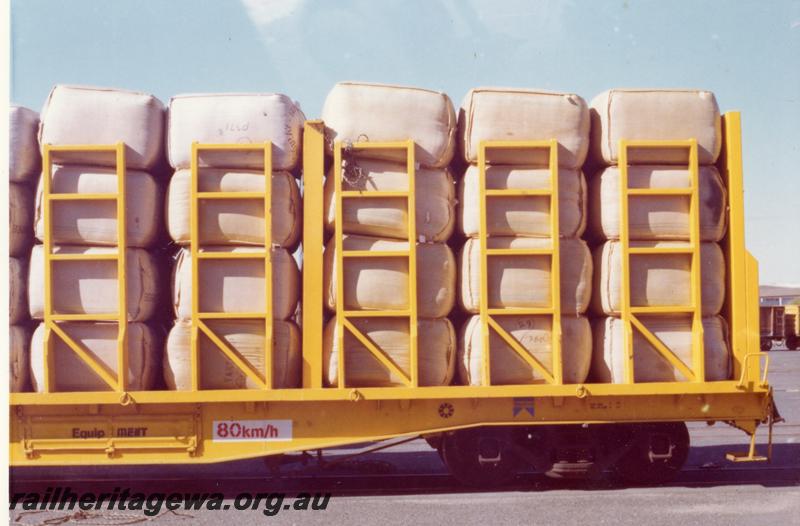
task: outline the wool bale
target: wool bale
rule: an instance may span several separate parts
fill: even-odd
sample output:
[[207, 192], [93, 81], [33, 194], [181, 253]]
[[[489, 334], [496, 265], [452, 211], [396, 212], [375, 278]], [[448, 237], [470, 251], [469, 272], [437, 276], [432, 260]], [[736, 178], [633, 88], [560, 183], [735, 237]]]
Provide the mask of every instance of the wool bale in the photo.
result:
[[[418, 168], [415, 175], [416, 225], [417, 238], [430, 242], [445, 242], [452, 234], [455, 221], [455, 188], [452, 177], [447, 169]], [[408, 239], [407, 209], [407, 198], [403, 197], [362, 197], [353, 199], [343, 198], [343, 233], [378, 237]], [[407, 191], [409, 187], [406, 166], [391, 162], [362, 159], [357, 162], [362, 174], [355, 180], [342, 179], [342, 189], [346, 191], [362, 191], [366, 194], [373, 191]], [[335, 181], [332, 168], [324, 184], [325, 216], [326, 229], [333, 231], [335, 227]]]
[[32, 181], [38, 175], [41, 163], [38, 140], [39, 113], [24, 107], [12, 105], [9, 109], [9, 152], [8, 181], [22, 183]]
[[9, 259], [9, 323], [14, 324], [21, 323], [27, 320], [29, 316], [27, 283], [28, 277], [28, 266], [29, 260], [11, 257]]
[[[199, 205], [199, 239], [202, 244], [215, 245], [263, 245], [265, 229], [263, 199], [202, 199]], [[295, 178], [287, 172], [273, 172], [271, 204], [272, 222], [272, 243], [284, 247], [292, 247], [297, 243], [302, 229], [300, 192]], [[167, 197], [167, 226], [171, 237], [177, 244], [188, 245], [191, 241], [190, 223], [191, 207], [191, 171], [184, 169], [176, 171], [170, 182]], [[198, 182], [199, 192], [265, 192], [265, 180], [263, 172], [207, 168], [202, 170]]]
[[[56, 202], [51, 203], [52, 216], [51, 230], [54, 243], [81, 245], [117, 246], [117, 203], [113, 200], [92, 201]], [[157, 241], [163, 220], [163, 196], [161, 188], [152, 175], [144, 171], [128, 170], [125, 177], [126, 245], [133, 247], [150, 247]], [[51, 183], [51, 193], [105, 193], [116, 194], [118, 186], [116, 173], [113, 169], [80, 165], [54, 166]], [[36, 238], [44, 240], [43, 190], [41, 179], [37, 191], [35, 216]]]
[[[161, 371], [161, 340], [153, 328], [143, 323], [131, 323], [127, 325], [126, 344], [128, 356], [128, 391], [150, 390], [154, 389]], [[51, 331], [53, 359], [54, 391], [66, 392], [85, 391], [110, 391], [111, 387], [89, 367], [57, 333]], [[118, 357], [118, 327], [117, 323], [95, 322], [66, 322], [58, 325], [68, 337], [88, 351], [92, 358], [103, 365], [116, 376], [119, 372]], [[31, 374], [33, 392], [44, 392], [44, 350], [46, 331], [43, 322], [35, 329], [31, 342]]]
[[[563, 383], [583, 383], [586, 379], [591, 365], [592, 343], [590, 324], [584, 316], [561, 316], [562, 338], [561, 344]], [[504, 316], [492, 318], [552, 375], [553, 371], [552, 316]], [[545, 379], [540, 372], [529, 365], [493, 328], [489, 327], [491, 385], [511, 385], [544, 383]], [[459, 335], [458, 370], [459, 382], [464, 385], [482, 385], [483, 357], [484, 350], [480, 315], [471, 317], [464, 325]]]
[[9, 328], [9, 351], [10, 367], [9, 384], [10, 392], [23, 392], [29, 390], [30, 380], [30, 331], [26, 325], [11, 325]]
[[[417, 322], [418, 340], [418, 376], [420, 386], [442, 386], [451, 384], [454, 373], [456, 350], [456, 340], [454, 328], [448, 318], [426, 319], [419, 318]], [[353, 325], [406, 374], [410, 377], [410, 345], [409, 322], [407, 318], [363, 318], [350, 320]], [[344, 338], [345, 354], [345, 382], [348, 387], [378, 387], [405, 386], [403, 379], [386, 368], [349, 330], [345, 330]], [[325, 326], [323, 337], [323, 378], [327, 386], [338, 387], [338, 370], [340, 355], [338, 335], [335, 316]]]
[[[488, 266], [488, 308], [547, 308], [552, 304], [551, 285], [551, 260], [549, 256], [490, 256]], [[592, 275], [592, 261], [591, 254], [585, 242], [578, 239], [560, 239], [560, 271], [561, 309], [564, 314], [579, 314], [585, 312], [590, 302]], [[481, 288], [480, 283], [481, 269], [480, 242], [476, 239], [468, 239], [459, 254], [460, 266], [460, 301], [465, 310], [471, 313], [479, 313]], [[487, 239], [488, 249], [545, 249], [551, 246], [550, 240], [542, 238], [496, 237]]]
[[[462, 153], [467, 163], [477, 163], [480, 141], [518, 140], [539, 141], [556, 139], [558, 143], [558, 160], [560, 166], [577, 170], [583, 165], [589, 146], [590, 117], [587, 104], [584, 99], [575, 94], [526, 89], [502, 88], [477, 88], [471, 90], [464, 99], [459, 117], [459, 133]], [[487, 162], [494, 164], [548, 165], [549, 160], [549, 150], [540, 148], [528, 149], [491, 149], [487, 151]]]
[[9, 191], [9, 254], [12, 256], [20, 256], [27, 255], [33, 242], [33, 222], [34, 212], [33, 195], [29, 188], [25, 185], [11, 182], [8, 187]]
[[[266, 291], [264, 273], [264, 260], [259, 258], [252, 259], [201, 260], [199, 264], [199, 279], [200, 289], [199, 308], [200, 312], [223, 312], [227, 313], [248, 312], [262, 313], [266, 311]], [[272, 293], [273, 309], [272, 318], [277, 319], [287, 319], [294, 314], [299, 297], [300, 279], [297, 264], [290, 253], [282, 248], [272, 248]], [[175, 314], [179, 320], [190, 320], [192, 315], [192, 273], [191, 252], [187, 249], [182, 249], [178, 255], [173, 275], [172, 298]], [[226, 247], [205, 247], [202, 252], [235, 253], [263, 252], [263, 248], [249, 247]]]
[[[272, 369], [272, 387], [276, 389], [299, 387], [301, 382], [302, 356], [300, 348], [300, 331], [294, 323], [280, 320], [273, 320]], [[265, 323], [261, 320], [206, 320], [206, 325], [225, 343], [263, 376], [265, 352]], [[247, 389], [260, 387], [240, 369], [201, 331], [199, 338], [199, 389]], [[166, 386], [172, 390], [191, 390], [191, 323], [179, 321], [171, 330], [167, 340], [163, 366]]]
[[[677, 140], [696, 139], [698, 146], [698, 160], [700, 164], [714, 164], [719, 156], [722, 141], [720, 112], [714, 95], [711, 91], [696, 90], [653, 89], [611, 89], [596, 96], [590, 104], [592, 121], [591, 142], [592, 157], [595, 162], [606, 164], [617, 164], [619, 160], [619, 139], [636, 140]], [[636, 148], [628, 150], [628, 162], [632, 164], [687, 164], [689, 151], [663, 148]]]
[[[626, 326], [621, 319], [612, 317], [596, 319], [593, 324], [594, 348], [590, 377], [593, 382], [604, 383], [625, 383], [625, 362], [627, 354], [623, 344], [623, 332]], [[705, 381], [730, 380], [732, 373], [727, 324], [721, 316], [711, 316], [702, 319], [705, 363]], [[690, 316], [639, 316], [640, 322], [685, 364], [692, 369], [692, 321]], [[633, 328], [633, 348], [634, 382], [645, 382], [686, 381], [684, 375], [667, 360], [637, 329]]]
[[[691, 255], [677, 254], [631, 255], [629, 267], [630, 283], [630, 306], [689, 306], [691, 302]], [[594, 293], [592, 297], [592, 310], [596, 315], [620, 316], [622, 304], [622, 265], [621, 246], [618, 241], [609, 241], [594, 249]], [[720, 313], [725, 297], [725, 258], [719, 245], [715, 243], [702, 243], [700, 250], [701, 303], [703, 316], [712, 316]], [[687, 248], [689, 243], [677, 241], [632, 241], [629, 247]]]
[[[505, 197], [493, 196], [486, 199], [486, 218], [488, 236], [550, 237], [550, 196]], [[576, 169], [560, 168], [558, 172], [559, 214], [559, 230], [562, 237], [580, 237], [585, 230], [587, 211], [587, 190], [586, 181], [581, 171]], [[486, 190], [547, 190], [550, 186], [550, 170], [527, 166], [493, 165], [486, 168]], [[480, 233], [480, 184], [479, 167], [470, 164], [458, 185], [459, 225], [461, 232], [467, 236], [478, 237]]]
[[[117, 313], [119, 309], [118, 298], [117, 260], [96, 261], [60, 261], [52, 263], [53, 300], [53, 311], [62, 314], [86, 314], [93, 315]], [[127, 316], [129, 321], [145, 321], [151, 319], [159, 306], [161, 284], [156, 260], [151, 254], [141, 248], [129, 248], [126, 252], [126, 282]], [[44, 282], [45, 266], [43, 245], [35, 245], [31, 256], [29, 278], [29, 305], [31, 318], [42, 319], [44, 315]], [[56, 246], [53, 254], [112, 254], [116, 252], [116, 247]]]
[[[415, 159], [421, 166], [444, 168], [451, 162], [455, 148], [456, 117], [451, 100], [445, 93], [419, 88], [357, 82], [340, 82], [335, 85], [327, 96], [322, 111], [322, 118], [326, 126], [326, 134], [330, 140], [329, 152], [333, 141], [352, 142], [366, 141], [373, 142], [386, 142], [411, 140], [415, 142]], [[371, 150], [359, 152], [362, 157], [405, 162], [406, 150]]]
[[[344, 264], [344, 307], [348, 310], [400, 310], [408, 308], [408, 257], [385, 257], [351, 258], [347, 257]], [[454, 255], [447, 245], [436, 243], [417, 243], [416, 247], [417, 267], [417, 312], [419, 317], [438, 318], [446, 316], [452, 309], [455, 303], [456, 267]], [[348, 235], [343, 238], [343, 250], [398, 251], [408, 251], [408, 243], [394, 240]], [[335, 243], [332, 239], [324, 250], [324, 264], [323, 285], [326, 296], [326, 305], [332, 311], [336, 309], [337, 296]]]
[[[298, 104], [286, 95], [273, 93], [253, 94], [230, 94], [189, 94], [175, 96], [170, 100], [168, 122], [168, 142], [167, 147], [170, 164], [176, 169], [189, 168], [191, 164], [192, 143], [257, 144], [270, 141], [272, 145], [272, 171], [292, 171], [298, 163], [302, 146], [301, 138], [305, 117]], [[241, 151], [215, 152], [206, 151], [199, 154], [198, 159], [200, 166], [223, 168], [264, 169], [264, 151], [245, 152]]]
[[[629, 238], [633, 240], [690, 240], [690, 196], [637, 196], [633, 195], [628, 198]], [[613, 166], [607, 168], [590, 180], [589, 189], [590, 200], [589, 229], [593, 237], [601, 239], [618, 239], [620, 235], [620, 208], [619, 167]], [[699, 200], [700, 240], [719, 242], [725, 234], [727, 193], [717, 169], [713, 166], [700, 166], [698, 174], [699, 190]], [[628, 171], [628, 187], [634, 189], [690, 188], [691, 184], [689, 170], [666, 165], [630, 165]]]
[[[116, 89], [78, 86], [57, 85], [51, 90], [42, 113], [42, 122], [39, 139], [41, 144], [68, 145], [80, 144], [93, 145], [106, 145], [124, 141], [126, 148], [125, 160], [128, 169], [151, 170], [163, 159], [164, 129], [164, 106], [158, 99], [148, 94]], [[68, 154], [59, 154], [58, 159], [68, 159], [67, 164], [89, 164], [103, 166], [116, 166], [115, 156], [109, 153], [81, 152]]]

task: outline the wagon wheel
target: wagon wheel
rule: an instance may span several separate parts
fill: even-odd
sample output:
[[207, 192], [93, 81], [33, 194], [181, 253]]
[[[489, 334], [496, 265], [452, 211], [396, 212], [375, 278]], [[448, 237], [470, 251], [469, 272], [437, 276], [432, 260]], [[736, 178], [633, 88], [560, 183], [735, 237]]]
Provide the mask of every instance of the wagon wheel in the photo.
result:
[[682, 422], [669, 422], [638, 425], [629, 427], [625, 441], [628, 451], [621, 456], [614, 466], [616, 473], [623, 481], [634, 484], [658, 484], [670, 481], [679, 473], [688, 456], [690, 440], [687, 426]]
[[495, 487], [507, 484], [513, 480], [517, 473], [518, 462], [513, 452], [513, 436], [508, 428], [480, 427], [455, 431], [444, 435], [441, 446], [442, 458], [453, 476], [463, 484], [475, 487]]

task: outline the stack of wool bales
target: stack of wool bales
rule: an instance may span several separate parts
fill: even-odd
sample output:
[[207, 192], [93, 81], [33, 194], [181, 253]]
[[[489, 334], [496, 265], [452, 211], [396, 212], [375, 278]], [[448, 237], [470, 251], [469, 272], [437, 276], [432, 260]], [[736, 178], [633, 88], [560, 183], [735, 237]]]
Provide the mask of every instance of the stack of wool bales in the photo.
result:
[[[674, 140], [697, 139], [699, 167], [699, 210], [701, 249], [702, 309], [707, 381], [729, 379], [730, 369], [726, 322], [719, 315], [725, 296], [725, 260], [719, 242], [726, 232], [726, 190], [715, 165], [721, 146], [721, 124], [719, 111], [714, 95], [706, 91], [672, 90], [634, 90], [614, 89], [598, 95], [592, 102], [592, 154], [596, 163], [605, 165], [590, 181], [590, 232], [594, 238], [604, 242], [594, 250], [595, 272], [593, 310], [600, 318], [594, 322], [594, 356], [591, 376], [597, 382], [623, 382], [624, 378], [623, 324], [619, 318], [621, 306], [620, 201], [619, 140]], [[630, 257], [631, 306], [685, 306], [691, 303], [691, 255], [635, 255]], [[631, 196], [629, 200], [630, 247], [688, 247], [690, 237], [689, 196]], [[673, 149], [636, 149], [628, 151], [628, 188], [685, 188], [691, 185], [687, 152]], [[692, 327], [691, 315], [659, 316], [638, 316], [644, 325], [685, 363], [691, 367]], [[686, 380], [683, 376], [634, 329], [634, 381], [639, 382]]]
[[[452, 103], [445, 93], [415, 88], [348, 82], [335, 85], [325, 101], [322, 113], [330, 148], [335, 140], [344, 144], [362, 141], [377, 142], [413, 140], [415, 144], [416, 241], [417, 283], [418, 374], [420, 386], [448, 385], [453, 378], [456, 347], [455, 330], [447, 317], [455, 303], [456, 269], [453, 253], [446, 243], [452, 234], [455, 221], [455, 187], [447, 167], [454, 154], [456, 121]], [[337, 298], [335, 240], [331, 236], [324, 253], [324, 288], [328, 310], [335, 312], [337, 301], [343, 301], [347, 310], [408, 309], [408, 258], [347, 258], [343, 271], [344, 298]], [[403, 251], [408, 249], [407, 198], [362, 198], [343, 200], [343, 250]], [[355, 172], [349, 175], [343, 174], [342, 189], [362, 191], [407, 191], [411, 182], [407, 177], [406, 151], [368, 150], [346, 159]], [[349, 318], [355, 326], [406, 373], [410, 375], [409, 319], [402, 317]], [[357, 387], [402, 385], [402, 381], [384, 367], [348, 330], [344, 332], [346, 384]], [[333, 316], [325, 326], [323, 368], [326, 385], [338, 386], [339, 340]], [[325, 182], [325, 218], [329, 234], [333, 232], [336, 202], [334, 172], [332, 167]]]
[[[159, 376], [160, 350], [158, 333], [147, 322], [153, 318], [159, 303], [158, 267], [151, 252], [163, 222], [160, 208], [161, 192], [154, 173], [163, 157], [164, 104], [151, 95], [119, 90], [58, 85], [51, 91], [43, 111], [39, 138], [42, 145], [107, 145], [123, 141], [126, 146], [126, 256], [129, 380], [129, 390], [153, 389]], [[53, 309], [55, 313], [100, 315], [118, 312], [117, 261], [96, 261], [61, 261], [52, 263]], [[115, 200], [56, 202], [52, 204], [51, 229], [55, 254], [112, 254], [117, 252], [117, 216]], [[51, 193], [118, 193], [114, 153], [81, 152], [54, 156], [51, 182]], [[85, 364], [61, 338], [54, 334], [55, 391], [89, 391], [110, 389], [105, 382]], [[117, 373], [117, 322], [58, 322], [66, 334], [93, 354], [95, 358]], [[35, 245], [31, 256], [29, 298], [31, 317], [43, 319], [45, 262], [43, 245]], [[40, 323], [31, 340], [32, 389], [42, 391], [45, 327]], [[40, 182], [37, 198], [36, 234], [40, 241], [44, 238], [42, 186]]]
[[9, 287], [10, 389], [13, 393], [28, 389], [29, 375], [30, 319], [28, 309], [26, 282], [33, 236], [33, 186], [39, 171], [40, 159], [37, 135], [39, 123], [39, 114], [25, 107], [11, 106], [9, 114], [9, 162], [7, 176], [9, 191]]
[[[266, 312], [264, 259], [203, 260], [199, 266], [199, 291], [192, 291], [192, 269], [190, 248], [191, 168], [192, 143], [256, 144], [272, 141], [272, 247], [266, 248], [272, 252], [273, 349], [273, 388], [291, 388], [300, 386], [302, 360], [299, 329], [291, 319], [298, 304], [300, 286], [299, 269], [289, 250], [296, 248], [301, 229], [301, 198], [295, 175], [301, 152], [301, 138], [304, 116], [296, 102], [281, 94], [210, 94], [176, 96], [170, 102], [168, 124], [168, 157], [175, 172], [169, 185], [166, 208], [169, 234], [174, 241], [183, 247], [178, 256], [173, 276], [173, 303], [177, 320], [168, 337], [164, 359], [165, 379], [168, 389], [191, 390], [191, 343], [192, 293], [200, 293], [199, 312]], [[201, 250], [209, 252], [264, 252], [265, 224], [263, 199], [202, 199], [199, 204], [198, 227]], [[206, 152], [199, 153], [198, 187], [200, 192], [265, 192], [264, 151]], [[263, 371], [265, 360], [265, 321], [261, 319], [234, 319], [230, 320], [205, 320], [205, 324], [258, 371]], [[201, 332], [199, 338], [199, 388], [204, 389], [236, 389], [257, 387], [246, 374], [238, 368]]]
[[[558, 166], [560, 269], [563, 381], [567, 383], [583, 382], [588, 374], [591, 360], [591, 330], [585, 312], [590, 302], [592, 265], [589, 248], [581, 238], [586, 224], [586, 183], [581, 169], [589, 147], [589, 116], [586, 101], [574, 94], [515, 89], [482, 88], [471, 90], [465, 98], [459, 118], [459, 133], [464, 159], [469, 164], [459, 186], [459, 223], [463, 234], [469, 237], [460, 252], [461, 305], [471, 316], [460, 331], [458, 365], [460, 383], [480, 386], [484, 350], [479, 312], [482, 264], [480, 253], [480, 209], [478, 153], [480, 141], [517, 140], [558, 140]], [[486, 211], [488, 249], [542, 249], [550, 247], [550, 197], [496, 197], [487, 198]], [[488, 308], [545, 308], [551, 305], [551, 261], [549, 256], [490, 256], [488, 260]], [[549, 149], [526, 150], [487, 150], [486, 188], [516, 190], [550, 188]], [[552, 316], [502, 315], [493, 318], [547, 369], [552, 367]], [[541, 374], [529, 365], [490, 327], [490, 364], [492, 385], [538, 383], [543, 381]]]

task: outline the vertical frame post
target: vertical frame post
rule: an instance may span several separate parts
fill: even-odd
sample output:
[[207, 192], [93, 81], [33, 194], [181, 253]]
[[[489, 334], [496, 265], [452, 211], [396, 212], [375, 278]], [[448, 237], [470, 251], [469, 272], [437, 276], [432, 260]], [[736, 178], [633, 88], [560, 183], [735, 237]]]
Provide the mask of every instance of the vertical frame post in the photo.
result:
[[274, 254], [272, 244], [272, 183], [273, 179], [272, 170], [272, 145], [269, 141], [264, 144], [264, 188], [264, 220], [265, 224], [264, 241], [264, 250], [265, 254], [264, 263], [265, 297], [265, 313], [264, 376], [265, 389], [272, 389], [274, 385], [273, 380], [274, 373], [273, 368], [274, 361], [273, 322], [274, 317], [273, 300], [274, 289], [273, 284], [273, 274], [272, 263]]
[[199, 381], [200, 356], [199, 347], [199, 227], [198, 223], [199, 219], [199, 175], [198, 142], [193, 142], [191, 148], [190, 221], [190, 249], [192, 280], [191, 325], [191, 391], [199, 391]]
[[551, 248], [552, 252], [551, 259], [551, 295], [552, 323], [551, 327], [552, 349], [552, 371], [554, 383], [558, 385], [563, 384], [563, 364], [562, 341], [561, 308], [560, 249], [559, 192], [559, 178], [558, 143], [556, 139], [551, 139], [549, 151], [550, 187], [550, 230], [552, 243]]
[[322, 335], [324, 330], [323, 323], [324, 300], [322, 292], [323, 260], [324, 239], [323, 216], [324, 203], [323, 182], [325, 175], [324, 127], [322, 121], [306, 121], [303, 138], [303, 218], [302, 315], [303, 388], [321, 388], [323, 373]]
[[342, 389], [346, 387], [345, 355], [345, 338], [344, 334], [345, 328], [345, 319], [344, 276], [343, 267], [345, 260], [343, 256], [343, 204], [344, 200], [342, 194], [342, 144], [338, 140], [334, 145], [333, 175], [335, 180], [335, 230], [334, 234], [335, 242], [336, 292], [336, 307], [335, 348], [338, 348], [337, 377], [337, 386]]
[[630, 265], [629, 226], [628, 161], [628, 143], [623, 138], [620, 142], [619, 159], [619, 186], [620, 208], [620, 230], [621, 272], [622, 276], [621, 285], [621, 318], [623, 326], [624, 372], [624, 383], [630, 384], [634, 383], [634, 364], [633, 333], [630, 319], [631, 315], [630, 294]]
[[127, 310], [127, 268], [126, 264], [127, 248], [126, 194], [126, 152], [124, 143], [118, 142], [116, 146], [115, 156], [117, 183], [116, 210], [117, 222], [117, 272], [118, 294], [118, 310], [119, 314], [118, 325], [117, 356], [118, 372], [117, 383], [119, 391], [126, 391], [128, 387], [128, 371], [127, 332], [128, 315]]
[[407, 220], [408, 242], [408, 277], [409, 335], [410, 371], [411, 387], [417, 388], [419, 383], [418, 348], [417, 282], [416, 215], [416, 175], [415, 144], [413, 140], [407, 140], [407, 171], [408, 175]]
[[479, 146], [478, 155], [479, 181], [479, 197], [480, 231], [479, 237], [481, 266], [479, 306], [481, 327], [482, 351], [482, 376], [481, 385], [490, 386], [491, 382], [490, 338], [489, 327], [488, 300], [488, 237], [486, 193], [486, 145], [483, 141]]

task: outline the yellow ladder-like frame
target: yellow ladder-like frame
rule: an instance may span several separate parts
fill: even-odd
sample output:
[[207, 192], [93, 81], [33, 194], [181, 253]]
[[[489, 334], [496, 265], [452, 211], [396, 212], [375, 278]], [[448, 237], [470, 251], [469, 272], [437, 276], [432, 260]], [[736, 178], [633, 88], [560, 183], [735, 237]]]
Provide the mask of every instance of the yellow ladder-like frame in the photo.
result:
[[[415, 144], [413, 140], [392, 142], [358, 142], [345, 145], [340, 141], [334, 142], [334, 170], [336, 205], [335, 210], [335, 237], [337, 297], [336, 306], [336, 330], [339, 353], [338, 358], [337, 382], [339, 388], [346, 388], [344, 330], [349, 331], [385, 368], [401, 378], [406, 387], [419, 387], [418, 354], [416, 217], [415, 179], [416, 175]], [[343, 207], [345, 199], [355, 199], [360, 198], [407, 198], [407, 227], [408, 246], [406, 251], [356, 250], [345, 251], [343, 247]], [[343, 262], [350, 258], [408, 258], [408, 308], [400, 310], [345, 310]], [[353, 153], [366, 150], [406, 150], [406, 168], [408, 175], [408, 187], [406, 191], [378, 191], [342, 190], [342, 171], [343, 151], [345, 147]], [[407, 317], [409, 321], [409, 331], [410, 375], [406, 373], [371, 340], [349, 320], [367, 317]]]
[[[484, 352], [482, 356], [482, 385], [491, 386], [490, 343], [490, 327], [533, 369], [539, 372], [548, 384], [563, 384], [562, 338], [560, 291], [560, 250], [558, 172], [558, 142], [554, 139], [541, 141], [481, 141], [478, 154], [480, 211], [480, 251], [481, 263], [479, 308]], [[550, 231], [551, 247], [544, 249], [488, 249], [487, 208], [487, 198], [517, 197], [549, 198]], [[488, 304], [488, 280], [489, 260], [491, 256], [547, 257], [551, 259], [551, 305], [543, 308], [490, 308]], [[487, 149], [545, 149], [549, 151], [550, 188], [546, 189], [486, 189]], [[492, 316], [543, 315], [552, 317], [552, 373], [498, 323]]]
[[[679, 140], [629, 140], [621, 139], [619, 143], [620, 201], [620, 238], [622, 266], [622, 294], [621, 317], [623, 324], [623, 347], [626, 351], [625, 360], [625, 383], [635, 383], [634, 372], [633, 327], [640, 332], [655, 349], [691, 382], [705, 382], [705, 367], [702, 313], [700, 254], [701, 248], [699, 210], [699, 173], [697, 139]], [[630, 255], [655, 256], [681, 253], [691, 257], [691, 304], [684, 306], [632, 306], [630, 294]], [[689, 220], [690, 224], [690, 238], [688, 247], [630, 247], [629, 200], [630, 196], [686, 196], [690, 198]], [[689, 154], [688, 168], [690, 175], [690, 186], [686, 188], [629, 188], [628, 173], [628, 150], [637, 148], [658, 149], [687, 149]], [[675, 315], [692, 314], [692, 367], [688, 366], [679, 358], [639, 320], [638, 315]]]
[[[44, 393], [55, 392], [54, 334], [59, 338], [96, 374], [114, 391], [125, 392], [128, 388], [128, 383], [126, 257], [126, 152], [124, 142], [106, 145], [43, 145], [43, 165], [42, 188], [44, 231], [44, 277], [45, 281], [44, 322], [45, 333], [44, 342]], [[55, 312], [53, 301], [53, 264], [62, 261], [115, 261], [117, 265], [118, 309], [117, 313], [85, 314], [68, 314]], [[52, 208], [54, 202], [66, 203], [82, 201], [114, 201], [116, 205], [117, 227], [116, 253], [100, 254], [75, 254], [53, 253], [54, 243], [52, 229], [53, 225]], [[53, 160], [59, 154], [82, 153], [106, 153], [114, 156], [117, 181], [117, 193], [54, 193], [52, 188]], [[92, 356], [92, 352], [69, 336], [59, 322], [96, 321], [116, 322], [118, 326], [117, 349], [117, 372], [115, 373]]]
[[[193, 392], [200, 390], [200, 365], [199, 340], [201, 332], [240, 370], [262, 389], [273, 389], [273, 321], [272, 216], [271, 209], [272, 187], [272, 142], [254, 144], [209, 144], [193, 142], [191, 154], [190, 223], [192, 276], [191, 365], [191, 384]], [[200, 307], [201, 290], [199, 271], [200, 261], [236, 259], [264, 259], [265, 303], [265, 312], [201, 312]], [[199, 237], [200, 201], [213, 200], [263, 200], [265, 226], [263, 251], [253, 252], [223, 252], [203, 251]], [[199, 156], [201, 152], [253, 152], [264, 151], [264, 166], [265, 188], [263, 192], [250, 192], [200, 191], [199, 180]], [[264, 362], [263, 376], [236, 350], [227, 345], [208, 325], [205, 320], [264, 319], [265, 327]]]

